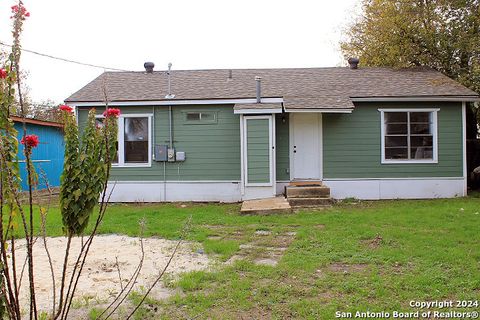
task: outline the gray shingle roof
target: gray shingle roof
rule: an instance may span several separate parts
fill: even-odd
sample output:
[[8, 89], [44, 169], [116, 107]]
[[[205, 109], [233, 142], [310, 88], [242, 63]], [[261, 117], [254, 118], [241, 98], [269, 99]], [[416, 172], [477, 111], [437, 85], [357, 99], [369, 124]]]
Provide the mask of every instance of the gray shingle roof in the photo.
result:
[[[173, 70], [171, 74], [172, 92], [175, 96], [174, 100], [255, 98], [255, 76], [262, 77], [262, 97], [283, 97], [287, 108], [353, 108], [350, 98], [381, 97], [451, 97], [455, 96], [478, 97], [478, 94], [436, 71], [424, 68], [408, 69], [371, 68], [367, 67], [354, 70], [344, 67], [330, 68], [253, 69], [235, 69], [231, 71], [226, 69], [204, 70]], [[165, 70], [151, 73], [139, 72], [106, 72], [66, 99], [65, 102], [100, 102], [104, 100], [102, 89], [105, 84], [109, 101], [149, 101], [166, 100], [168, 82]], [[232, 78], [228, 78], [231, 72]]]

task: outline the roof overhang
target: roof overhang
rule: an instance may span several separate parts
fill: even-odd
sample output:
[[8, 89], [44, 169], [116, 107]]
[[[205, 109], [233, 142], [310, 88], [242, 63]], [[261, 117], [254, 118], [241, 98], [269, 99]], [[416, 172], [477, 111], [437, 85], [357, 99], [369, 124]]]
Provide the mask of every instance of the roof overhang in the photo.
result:
[[281, 103], [254, 103], [252, 104], [235, 104], [234, 109], [234, 114], [263, 114], [282, 113], [283, 109], [283, 107]]
[[[113, 107], [130, 106], [163, 106], [186, 105], [198, 105], [233, 104], [256, 104], [256, 98], [238, 98], [236, 99], [206, 99], [184, 100], [152, 100], [144, 101], [146, 100], [134, 101], [109, 101], [108, 105]], [[89, 107], [106, 106], [105, 101], [80, 102], [70, 101], [66, 101], [69, 105], [79, 107]], [[283, 98], [279, 97], [275, 97], [271, 98], [262, 98], [261, 101], [262, 104], [278, 103], [283, 103]]]
[[382, 97], [350, 97], [351, 101], [356, 102], [443, 102], [475, 102], [480, 101], [480, 96], [384, 96]]

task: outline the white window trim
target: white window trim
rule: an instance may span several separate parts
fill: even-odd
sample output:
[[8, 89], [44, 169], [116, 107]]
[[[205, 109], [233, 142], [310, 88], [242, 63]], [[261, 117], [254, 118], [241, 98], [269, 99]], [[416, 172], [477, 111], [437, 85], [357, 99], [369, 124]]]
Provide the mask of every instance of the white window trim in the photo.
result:
[[[183, 124], [190, 125], [206, 125], [217, 124], [218, 122], [218, 116], [217, 111], [210, 111], [212, 110], [207, 111], [203, 110], [204, 111], [188, 110], [186, 111], [182, 111], [183, 119]], [[195, 119], [189, 120], [188, 117], [189, 114], [199, 114], [199, 119]], [[203, 114], [211, 114], [213, 115], [213, 119], [203, 119]]]
[[[117, 138], [119, 147], [118, 150], [118, 163], [112, 163], [112, 167], [119, 168], [127, 168], [136, 167], [134, 168], [143, 167], [152, 167], [152, 122], [153, 114], [121, 114], [118, 118], [120, 121], [118, 121], [118, 129]], [[148, 145], [148, 163], [125, 163], [124, 156], [124, 121], [122, 121], [125, 118], [145, 118], [145, 116], [148, 120], [148, 138], [149, 136]], [[104, 115], [97, 115], [96, 118], [104, 118]]]
[[[438, 119], [437, 114], [440, 109], [438, 108], [382, 108], [377, 110], [381, 112], [381, 164], [438, 164]], [[421, 160], [416, 159], [394, 160], [385, 159], [385, 136], [384, 113], [387, 112], [428, 112], [432, 113], [432, 121], [433, 159]]]

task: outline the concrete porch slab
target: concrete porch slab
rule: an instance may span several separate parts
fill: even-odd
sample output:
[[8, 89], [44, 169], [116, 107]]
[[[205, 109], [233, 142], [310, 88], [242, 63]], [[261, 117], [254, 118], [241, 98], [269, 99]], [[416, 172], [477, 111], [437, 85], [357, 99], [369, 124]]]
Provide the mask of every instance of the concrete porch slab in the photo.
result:
[[268, 198], [255, 200], [248, 200], [243, 202], [240, 212], [242, 214], [254, 214], [261, 215], [281, 213], [291, 213], [292, 209], [288, 201], [283, 197]]

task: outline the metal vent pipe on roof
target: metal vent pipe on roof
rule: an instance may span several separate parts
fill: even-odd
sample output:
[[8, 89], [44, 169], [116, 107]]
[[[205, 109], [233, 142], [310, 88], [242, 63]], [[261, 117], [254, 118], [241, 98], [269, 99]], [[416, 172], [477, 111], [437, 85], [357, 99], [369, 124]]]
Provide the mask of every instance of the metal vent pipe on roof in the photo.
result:
[[166, 72], [168, 80], [168, 92], [166, 96], [164, 97], [167, 99], [171, 99], [175, 98], [175, 95], [171, 93], [171, 73], [172, 63], [168, 63], [168, 71]]
[[261, 77], [257, 76], [255, 77], [256, 83], [256, 103], [261, 103]]
[[144, 67], [147, 73], [153, 73], [154, 66], [155, 66], [153, 62], [145, 62], [144, 65]]
[[349, 64], [350, 69], [358, 69], [359, 59], [359, 58], [352, 57], [347, 60]]

